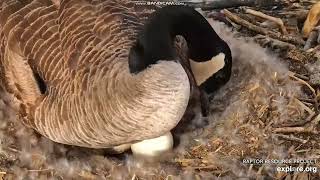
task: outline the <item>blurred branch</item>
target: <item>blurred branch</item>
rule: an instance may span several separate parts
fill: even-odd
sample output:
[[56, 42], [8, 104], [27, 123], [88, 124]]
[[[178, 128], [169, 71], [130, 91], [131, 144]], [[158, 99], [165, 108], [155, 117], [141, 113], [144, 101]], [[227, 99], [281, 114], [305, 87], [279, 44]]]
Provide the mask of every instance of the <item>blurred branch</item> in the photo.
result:
[[280, 18], [273, 17], [268, 15], [261, 12], [250, 9], [245, 9], [245, 12], [252, 15], [268, 20], [274, 22], [278, 25], [282, 32], [282, 34], [288, 34], [288, 33], [285, 26], [283, 22]]
[[187, 3], [187, 4], [196, 8], [201, 8], [204, 10], [222, 9], [227, 8], [237, 7], [241, 6], [260, 7], [266, 7], [271, 6], [284, 4], [285, 2], [285, 0], [205, 0], [201, 1], [197, 0], [185, 0], [181, 1], [178, 2], [182, 2]]
[[306, 51], [310, 49], [316, 42], [318, 37], [318, 31], [311, 31], [311, 33], [310, 33], [305, 45], [303, 49]]
[[281, 128], [276, 128], [272, 131], [275, 133], [306, 133], [316, 134], [320, 133], [312, 128], [302, 127], [283, 127]]
[[255, 25], [247, 21], [232, 13], [226, 9], [223, 10], [223, 11], [227, 18], [228, 18], [232, 21], [245, 27], [260, 34], [268, 36], [272, 38], [277, 39], [282, 41], [291, 43], [297, 45], [304, 45], [305, 43], [302, 39], [293, 37], [294, 36], [287, 35], [283, 35], [280, 33], [278, 33], [270, 31], [269, 30]]
[[283, 50], [294, 49], [296, 48], [296, 46], [290, 43], [285, 42], [272, 38], [264, 36], [264, 35], [259, 34], [255, 36], [254, 39], [257, 42], [263, 47], [267, 47], [265, 46], [268, 45], [273, 49], [274, 49], [278, 48]]
[[303, 139], [295, 137], [296, 136], [290, 135], [291, 136], [287, 135], [279, 134], [275, 134], [276, 136], [282, 138], [286, 140], [294, 141], [304, 144], [308, 142], [308, 140]]

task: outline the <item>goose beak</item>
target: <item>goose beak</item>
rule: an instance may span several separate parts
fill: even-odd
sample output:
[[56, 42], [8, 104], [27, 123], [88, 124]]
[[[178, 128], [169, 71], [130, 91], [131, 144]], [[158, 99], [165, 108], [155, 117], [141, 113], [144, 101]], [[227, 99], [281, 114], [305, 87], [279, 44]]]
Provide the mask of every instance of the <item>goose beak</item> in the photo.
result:
[[172, 150], [173, 146], [173, 137], [170, 131], [164, 135], [153, 139], [144, 140], [142, 141], [131, 145], [131, 148], [133, 155], [137, 156], [148, 157], [157, 157], [164, 153], [169, 151]]

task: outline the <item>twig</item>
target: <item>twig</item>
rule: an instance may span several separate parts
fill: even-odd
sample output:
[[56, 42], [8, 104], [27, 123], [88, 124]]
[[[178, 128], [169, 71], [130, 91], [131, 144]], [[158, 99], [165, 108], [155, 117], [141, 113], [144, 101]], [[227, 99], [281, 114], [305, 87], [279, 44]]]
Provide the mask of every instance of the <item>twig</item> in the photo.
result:
[[247, 21], [232, 13], [226, 9], [223, 10], [223, 11], [227, 18], [251, 30], [261, 34], [269, 36], [272, 38], [274, 38], [285, 42], [289, 42], [293, 44], [300, 45], [304, 45], [305, 43], [302, 39], [294, 38], [293, 36], [285, 35], [281, 35], [283, 34], [273, 32], [255, 25]]
[[315, 105], [314, 103], [315, 111], [318, 112], [319, 112], [319, 108], [318, 110], [319, 105], [318, 103], [316, 91], [315, 90], [310, 84], [303, 80], [295, 76], [293, 75], [295, 74], [289, 73], [289, 77], [290, 77], [307, 86], [311, 91], [314, 97], [314, 101]]
[[293, 123], [287, 124], [283, 124], [282, 127], [292, 127], [303, 126], [308, 123], [312, 121], [313, 117], [315, 116], [315, 112], [312, 112], [306, 119], [306, 120]]
[[305, 153], [310, 151], [310, 149], [303, 149], [301, 150], [297, 150], [294, 152], [299, 153]]
[[259, 175], [262, 175], [262, 172], [265, 166], [265, 164], [261, 164], [263, 165], [258, 169], [257, 173], [257, 177]]
[[216, 153], [222, 149], [224, 147], [222, 146], [218, 147], [214, 152]]
[[138, 179], [136, 175], [137, 174], [134, 174], [131, 179], [132, 180], [137, 180]]
[[293, 10], [280, 12], [277, 14], [280, 16], [285, 16], [287, 18], [296, 18], [297, 20], [302, 22], [303, 21], [306, 19], [308, 14], [309, 10], [305, 9], [295, 9], [297, 10], [291, 9]]
[[[319, 46], [320, 42], [320, 41], [319, 39], [318, 45], [316, 45], [313, 49], [312, 47], [313, 51], [319, 51], [320, 49], [320, 44]], [[320, 37], [320, 33], [319, 32], [319, 36], [318, 39]], [[320, 55], [318, 54], [316, 53], [316, 55]], [[318, 57], [320, 56], [315, 56]], [[318, 41], [318, 40], [317, 39], [317, 41]]]
[[209, 165], [205, 166], [201, 166], [193, 167], [191, 168], [194, 169], [200, 170], [203, 169], [217, 169], [217, 166], [215, 165]]
[[318, 35], [318, 31], [312, 31], [309, 35], [309, 36], [307, 40], [303, 49], [305, 50], [305, 51], [310, 49], [315, 43], [317, 41]]
[[273, 131], [275, 133], [308, 133], [317, 134], [320, 133], [312, 128], [308, 127], [309, 128], [303, 127], [283, 127], [279, 128], [275, 128]]
[[244, 6], [257, 7], [265, 7], [277, 5], [281, 5], [286, 3], [286, 1], [284, 0], [266, 0], [262, 1], [252, 0], [214, 0], [198, 1], [194, 1], [194, 2], [191, 0], [192, 1], [188, 1], [188, 5], [190, 5], [194, 7], [200, 8], [203, 10], [207, 10], [220, 9], [236, 7]]
[[300, 74], [294, 73], [294, 77], [295, 76], [305, 81], [309, 81], [311, 79], [308, 77]]
[[45, 169], [33, 170], [28, 170], [28, 172], [40, 172], [53, 171], [53, 169], [51, 169], [47, 168], [49, 169]]
[[285, 26], [283, 22], [280, 18], [273, 17], [268, 15], [261, 12], [250, 9], [245, 9], [245, 13], [246, 13], [262, 18], [273, 22], [277, 24], [281, 30], [282, 34], [288, 34], [288, 33]]
[[264, 35], [259, 34], [254, 37], [254, 40], [260, 44], [264, 47], [266, 44], [270, 44], [271, 48], [289, 49], [295, 49], [296, 47], [296, 46], [290, 43], [281, 41], [280, 40], [269, 37], [267, 37]]
[[297, 98], [304, 103], [311, 104], [315, 103], [314, 102], [314, 99], [309, 99], [301, 98]]
[[250, 176], [252, 172], [253, 164], [250, 164], [249, 168], [247, 172], [247, 175]]
[[313, 114], [314, 115], [315, 114], [313, 110], [312, 110], [307, 106], [299, 100], [295, 98], [294, 99], [303, 109], [303, 110], [307, 111], [310, 115]]
[[21, 151], [11, 147], [2, 147], [3, 149], [16, 153], [20, 153]]
[[289, 77], [290, 77], [305, 85], [312, 91], [313, 95], [317, 96], [316, 95], [316, 93], [314, 88], [308, 83], [302, 79], [299, 78], [294, 75], [296, 74], [289, 73]]
[[316, 91], [315, 90], [310, 84], [303, 80], [295, 76], [294, 74], [290, 73], [289, 72], [289, 77], [290, 77], [307, 86], [312, 92], [315, 97], [316, 95]]
[[318, 115], [316, 115], [318, 116], [314, 118], [311, 122], [311, 126], [315, 126], [319, 124], [320, 120], [320, 114]]
[[206, 171], [210, 170], [211, 173], [216, 174], [224, 174], [230, 171], [230, 169], [220, 170], [218, 170], [216, 165], [208, 165], [206, 166], [202, 166], [198, 167], [200, 166], [196, 167], [191, 167], [191, 169], [200, 170], [206, 170]]
[[304, 144], [308, 142], [308, 140], [303, 140], [305, 139], [298, 138], [292, 135], [288, 136], [289, 135], [277, 134], [273, 134], [275, 135], [282, 138], [287, 140], [294, 141]]
[[309, 116], [303, 121], [296, 122], [294, 123], [286, 124], [282, 124], [282, 127], [293, 127], [302, 126], [312, 121], [312, 120], [316, 113], [303, 103], [298, 99], [294, 98], [295, 101], [301, 106], [303, 110], [307, 111], [309, 114]]

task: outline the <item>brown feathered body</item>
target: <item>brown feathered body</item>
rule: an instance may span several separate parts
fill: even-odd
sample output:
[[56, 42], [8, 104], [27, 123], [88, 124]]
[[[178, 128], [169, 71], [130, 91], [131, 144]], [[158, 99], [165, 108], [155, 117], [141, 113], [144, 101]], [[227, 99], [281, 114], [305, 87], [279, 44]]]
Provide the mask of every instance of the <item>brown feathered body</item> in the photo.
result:
[[[128, 66], [128, 53], [143, 22], [136, 10], [134, 4], [128, 1], [116, 0], [101, 1], [95, 0], [63, 0], [57, 5], [48, 0], [6, 0], [1, 2], [0, 18], [1, 28], [1, 51], [0, 55], [1, 79], [7, 90], [15, 95], [21, 104], [19, 114], [24, 123], [54, 141], [67, 144], [95, 148], [111, 147], [159, 136], [169, 131], [177, 125], [186, 109], [188, 102], [190, 90], [188, 76], [180, 65], [171, 61], [166, 61], [135, 75], [129, 73]], [[46, 84], [46, 90], [41, 94], [41, 80]]]

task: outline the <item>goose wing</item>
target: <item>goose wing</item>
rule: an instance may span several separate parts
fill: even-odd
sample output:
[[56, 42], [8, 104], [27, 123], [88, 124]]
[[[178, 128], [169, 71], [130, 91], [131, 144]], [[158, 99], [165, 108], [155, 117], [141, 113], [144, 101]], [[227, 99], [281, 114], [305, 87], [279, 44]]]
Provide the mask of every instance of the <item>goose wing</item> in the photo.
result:
[[[36, 129], [45, 127], [38, 127], [39, 121], [43, 121], [51, 110], [55, 108], [55, 120], [51, 120], [50, 128], [58, 127], [59, 120], [67, 118], [71, 104], [80, 106], [79, 99], [69, 103], [62, 103], [64, 98], [79, 95], [91, 88], [93, 78], [114, 65], [118, 50], [124, 51], [128, 50], [141, 24], [141, 20], [135, 12], [134, 5], [131, 1], [115, 0], [101, 1], [93, 0], [89, 1], [83, 0], [65, 0], [59, 1], [58, 5], [49, 0], [0, 0], [0, 52], [0, 80], [7, 90], [12, 93], [21, 104], [20, 109], [20, 115], [26, 124]], [[35, 110], [41, 106], [40, 112], [35, 119]]]

